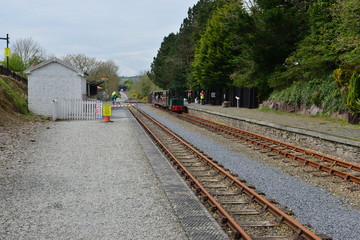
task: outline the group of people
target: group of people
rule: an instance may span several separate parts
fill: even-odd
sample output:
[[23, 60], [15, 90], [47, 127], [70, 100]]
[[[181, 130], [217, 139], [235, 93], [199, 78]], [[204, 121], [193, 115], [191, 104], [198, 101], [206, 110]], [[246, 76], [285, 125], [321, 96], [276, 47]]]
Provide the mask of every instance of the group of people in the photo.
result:
[[[200, 93], [200, 102], [203, 106], [205, 103], [205, 93], [206, 92], [202, 91]], [[189, 90], [188, 95], [187, 97], [189, 98], [187, 99], [189, 104], [190, 103], [192, 102], [192, 92], [190, 91]]]

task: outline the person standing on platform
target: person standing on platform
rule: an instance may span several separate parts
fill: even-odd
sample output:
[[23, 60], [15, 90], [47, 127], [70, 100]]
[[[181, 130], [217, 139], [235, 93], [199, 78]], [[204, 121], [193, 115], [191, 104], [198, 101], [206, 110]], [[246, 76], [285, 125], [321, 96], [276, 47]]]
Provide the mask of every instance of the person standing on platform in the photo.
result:
[[200, 93], [200, 97], [201, 105], [205, 105], [205, 95], [204, 91], [201, 91]]
[[188, 102], [190, 105], [192, 98], [192, 93], [190, 90], [188, 93]]
[[114, 91], [111, 96], [112, 102], [114, 105], [117, 97], [117, 95], [115, 91]]

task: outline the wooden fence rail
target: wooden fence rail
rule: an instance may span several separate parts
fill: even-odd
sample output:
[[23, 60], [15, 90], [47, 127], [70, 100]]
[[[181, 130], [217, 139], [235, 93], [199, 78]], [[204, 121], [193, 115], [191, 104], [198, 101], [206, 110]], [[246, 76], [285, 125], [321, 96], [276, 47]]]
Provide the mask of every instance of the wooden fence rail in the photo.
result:
[[102, 118], [102, 102], [98, 101], [85, 101], [78, 99], [67, 99], [63, 100], [54, 100], [53, 111], [53, 120], [61, 119], [66, 120], [94, 120]]

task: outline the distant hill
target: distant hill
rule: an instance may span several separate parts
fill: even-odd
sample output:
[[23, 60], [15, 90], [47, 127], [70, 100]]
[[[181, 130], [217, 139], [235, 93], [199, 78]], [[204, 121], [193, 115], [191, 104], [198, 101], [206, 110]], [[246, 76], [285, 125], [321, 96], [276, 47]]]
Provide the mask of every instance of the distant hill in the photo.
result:
[[128, 80], [132, 80], [133, 83], [138, 82], [140, 77], [141, 76], [129, 76], [131, 77], [125, 76], [121, 76], [120, 79], [121, 77], [121, 82], [124, 82]]

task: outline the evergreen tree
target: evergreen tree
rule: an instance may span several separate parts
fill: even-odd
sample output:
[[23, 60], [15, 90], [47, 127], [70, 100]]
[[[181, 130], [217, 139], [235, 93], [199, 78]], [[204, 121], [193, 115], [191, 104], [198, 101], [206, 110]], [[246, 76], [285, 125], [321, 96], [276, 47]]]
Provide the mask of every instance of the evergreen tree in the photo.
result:
[[347, 105], [350, 111], [354, 113], [360, 113], [360, 72], [355, 71], [352, 76], [350, 80], [349, 91], [349, 93], [347, 97]]
[[291, 83], [295, 81], [309, 81], [315, 79], [324, 79], [335, 69], [338, 62], [337, 51], [333, 48], [335, 33], [335, 27], [330, 9], [337, 0], [316, 0], [310, 7], [308, 11], [310, 28], [309, 29], [309, 33], [299, 44], [295, 52], [286, 59], [286, 67], [284, 72], [278, 75], [277, 81], [272, 81], [272, 86], [277, 87], [283, 86], [283, 83]]
[[233, 86], [231, 75], [234, 71], [236, 64], [235, 57], [244, 52], [243, 41], [245, 35], [250, 31], [251, 25], [251, 20], [248, 14], [243, 7], [242, 1], [232, 1], [216, 11], [208, 23], [205, 31], [200, 40], [197, 48], [196, 49], [194, 62], [192, 64], [192, 76], [201, 88], [211, 88], [224, 87], [224, 88]]
[[165, 37], [158, 52], [151, 65], [151, 72], [148, 74], [150, 78], [155, 84], [161, 88], [166, 89], [170, 88], [173, 76], [174, 64], [173, 60], [177, 61], [174, 57], [174, 51], [177, 34], [172, 33]]
[[190, 80], [190, 66], [194, 58], [195, 50], [200, 38], [206, 27], [208, 20], [214, 11], [231, 0], [200, 0], [198, 3], [188, 10], [188, 16], [183, 21], [178, 33], [172, 33], [165, 37], [156, 56], [151, 65], [151, 72], [148, 74], [153, 82], [162, 88], [167, 89], [183, 89], [189, 86], [195, 86], [189, 82]]
[[251, 9], [251, 13], [254, 20], [255, 27], [253, 35], [249, 42], [249, 55], [246, 61], [248, 66], [242, 75], [238, 76], [238, 86], [242, 83], [246, 85], [250, 84], [259, 88], [259, 95], [263, 100], [270, 92], [270, 87], [275, 87], [278, 85], [283, 85], [283, 81], [277, 82], [278, 79], [273, 77], [274, 72], [281, 71], [288, 56], [295, 50], [298, 43], [307, 34], [308, 24], [307, 10], [310, 0], [298, 1], [276, 0], [255, 0], [256, 5]]
[[335, 42], [334, 47], [336, 51], [340, 53], [339, 59], [343, 67], [349, 69], [354, 69], [355, 67], [360, 65], [360, 5], [360, 1], [356, 0], [337, 0], [337, 4], [333, 7], [333, 15], [334, 21], [336, 25], [335, 36]]

